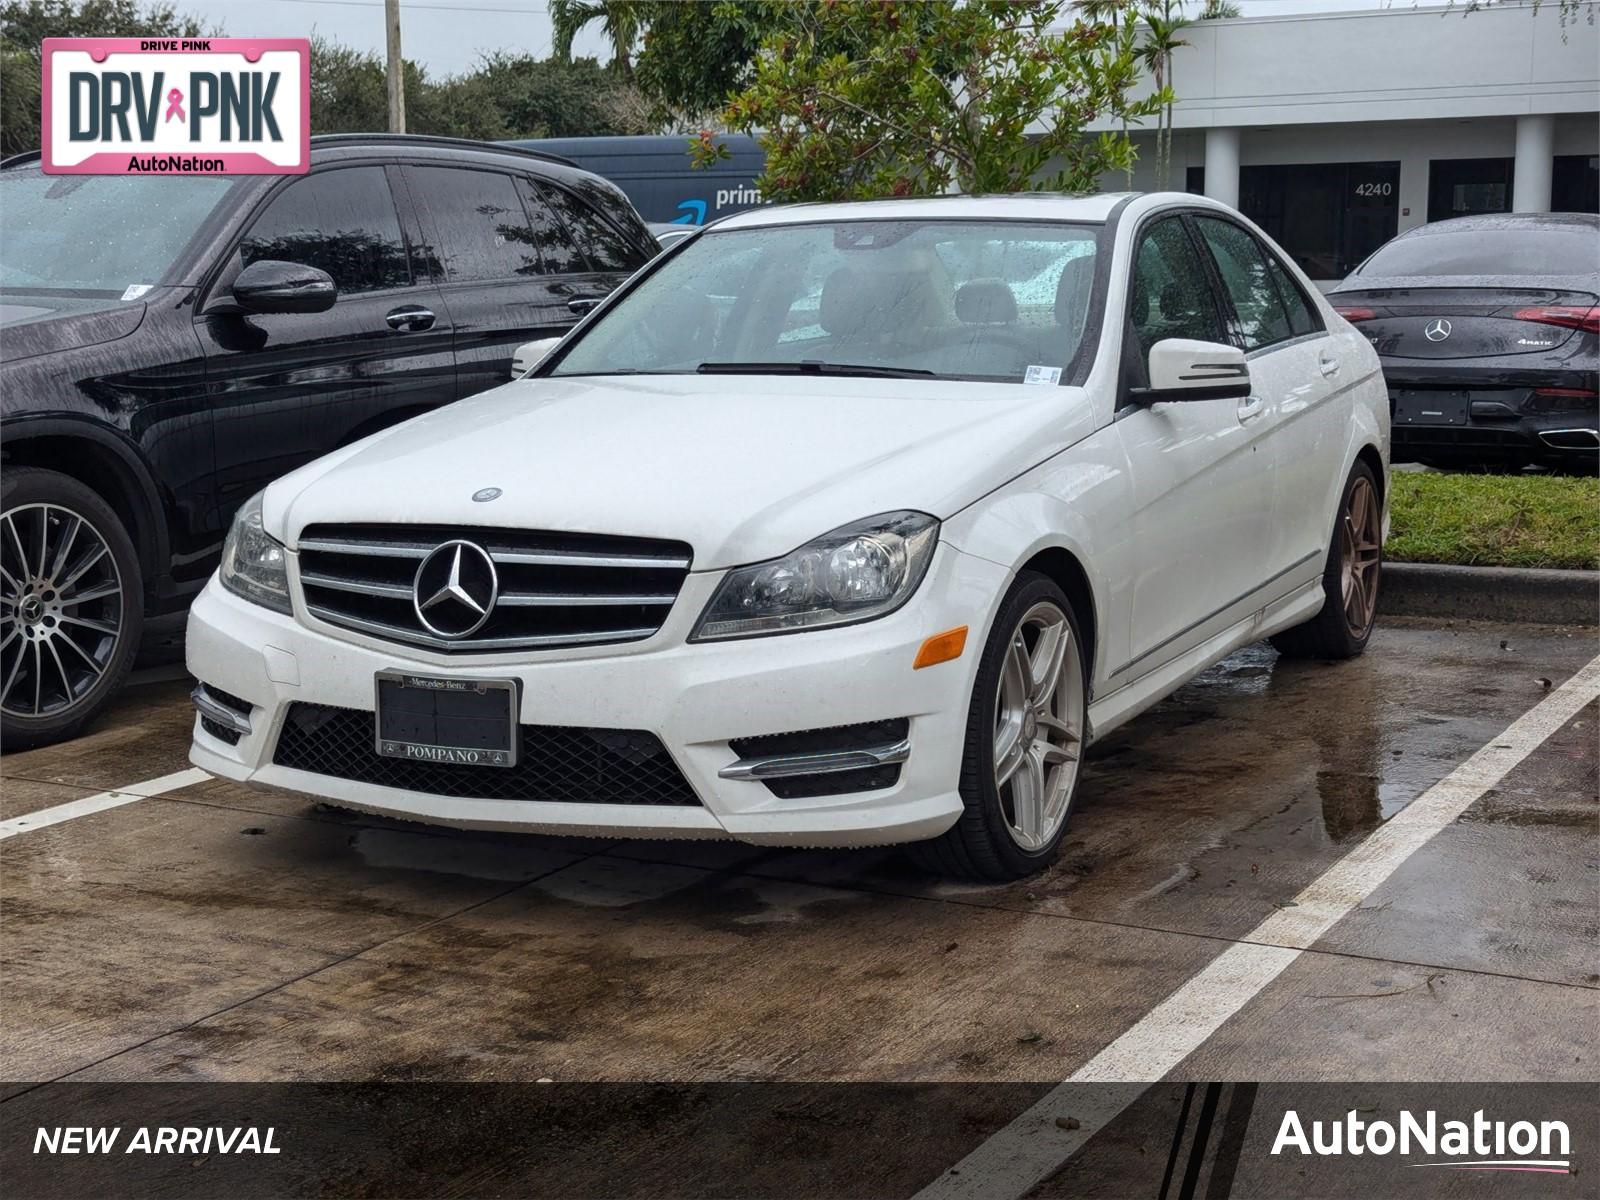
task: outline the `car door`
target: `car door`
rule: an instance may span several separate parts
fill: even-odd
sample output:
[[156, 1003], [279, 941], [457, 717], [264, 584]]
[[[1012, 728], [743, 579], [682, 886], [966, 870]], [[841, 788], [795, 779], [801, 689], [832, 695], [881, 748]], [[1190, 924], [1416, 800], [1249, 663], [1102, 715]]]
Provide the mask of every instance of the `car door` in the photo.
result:
[[[207, 388], [213, 416], [219, 517], [225, 523], [241, 502], [277, 477], [357, 437], [455, 399], [451, 331], [436, 290], [404, 231], [387, 167], [378, 163], [323, 168], [274, 190], [250, 220], [194, 320], [207, 362]], [[246, 265], [266, 259], [285, 260], [326, 270], [339, 289], [330, 310], [313, 314], [244, 314], [232, 301], [230, 283]]]
[[[407, 182], [430, 223], [430, 243], [443, 275], [442, 293], [453, 325], [458, 395], [464, 397], [508, 381], [515, 349], [527, 341], [561, 335], [646, 258], [640, 251], [619, 255], [603, 236], [583, 237], [584, 227], [560, 212], [551, 190], [522, 173], [475, 165], [410, 164], [406, 169]], [[571, 200], [580, 217], [584, 211], [579, 201]], [[612, 233], [624, 252], [628, 244]], [[595, 259], [609, 269], [595, 270]]]
[[1334, 473], [1341, 468], [1348, 435], [1349, 396], [1340, 403], [1342, 367], [1334, 340], [1295, 280], [1269, 247], [1244, 226], [1222, 215], [1196, 214], [1193, 223], [1208, 251], [1229, 308], [1234, 340], [1245, 351], [1255, 396], [1261, 399], [1262, 452], [1279, 466], [1274, 473], [1274, 519], [1270, 533], [1271, 551], [1263, 579], [1285, 595], [1320, 573], [1332, 520]]
[[523, 201], [516, 174], [472, 165], [407, 164], [405, 180], [427, 224], [430, 260], [439, 266], [442, 298], [453, 327], [457, 395], [462, 398], [509, 381], [515, 348], [526, 341], [563, 334], [578, 319], [568, 306], [568, 296], [556, 287], [575, 253], [559, 230], [533, 220]]
[[[1135, 680], [1247, 615], [1264, 576], [1272, 523], [1273, 486], [1271, 457], [1262, 445], [1259, 401], [1224, 399], [1143, 404], [1135, 396], [1125, 399], [1114, 424], [1128, 462], [1131, 481], [1132, 577], [1128, 591], [1129, 657], [1107, 680], [1112, 689]], [[1124, 376], [1130, 387], [1145, 386], [1149, 348], [1167, 337], [1227, 342], [1224, 314], [1201, 248], [1184, 216], [1169, 211], [1146, 223], [1135, 237], [1125, 331]]]

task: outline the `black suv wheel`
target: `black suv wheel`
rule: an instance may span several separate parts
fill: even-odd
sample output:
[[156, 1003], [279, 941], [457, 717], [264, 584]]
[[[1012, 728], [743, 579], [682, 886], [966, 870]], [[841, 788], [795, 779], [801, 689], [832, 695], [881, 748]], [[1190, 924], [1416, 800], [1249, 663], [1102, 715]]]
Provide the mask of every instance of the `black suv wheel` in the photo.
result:
[[103, 707], [127, 674], [137, 650], [143, 621], [141, 572], [132, 542], [116, 515], [98, 494], [69, 476], [40, 468], [8, 468], [0, 492], [0, 740], [9, 751], [73, 736]]

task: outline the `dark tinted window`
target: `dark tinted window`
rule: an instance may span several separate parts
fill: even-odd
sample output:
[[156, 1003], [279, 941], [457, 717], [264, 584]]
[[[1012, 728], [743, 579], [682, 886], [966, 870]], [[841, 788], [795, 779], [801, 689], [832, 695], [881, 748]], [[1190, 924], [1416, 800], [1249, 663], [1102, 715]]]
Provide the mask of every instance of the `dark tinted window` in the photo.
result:
[[1172, 217], [1158, 221], [1143, 233], [1136, 257], [1129, 315], [1143, 356], [1156, 342], [1168, 338], [1187, 338], [1216, 342], [1227, 341], [1201, 258], [1180, 218]]
[[543, 259], [545, 272], [553, 274], [583, 272], [589, 269], [572, 233], [557, 217], [545, 199], [541, 189], [525, 178], [518, 178], [519, 191], [530, 219], [535, 243]]
[[582, 202], [558, 187], [544, 186], [540, 189], [579, 243], [593, 270], [609, 272], [632, 272], [645, 261], [645, 255], [631, 244]]
[[1239, 320], [1245, 349], [1252, 350], [1284, 340], [1294, 335], [1289, 314], [1272, 275], [1267, 254], [1259, 242], [1243, 228], [1226, 221], [1203, 217], [1197, 219], [1197, 224], [1211, 252]]
[[271, 201], [266, 211], [255, 221], [240, 246], [244, 265], [263, 259], [282, 260], [317, 267], [331, 275], [342, 295], [406, 286], [411, 282], [405, 245], [383, 167], [360, 167], [314, 174], [295, 182]]
[[1268, 250], [1266, 256], [1269, 272], [1288, 311], [1292, 335], [1298, 336], [1320, 330], [1322, 325], [1311, 304], [1279, 259]]
[[1531, 222], [1521, 227], [1481, 228], [1426, 232], [1397, 239], [1380, 250], [1360, 269], [1359, 277], [1442, 276], [1513, 276], [1576, 275], [1600, 272], [1600, 240], [1594, 229], [1569, 226], [1537, 225]]
[[408, 168], [413, 189], [432, 216], [439, 243], [434, 249], [449, 282], [511, 279], [543, 273], [536, 231], [531, 227], [512, 176], [494, 172], [442, 167], [421, 166]]

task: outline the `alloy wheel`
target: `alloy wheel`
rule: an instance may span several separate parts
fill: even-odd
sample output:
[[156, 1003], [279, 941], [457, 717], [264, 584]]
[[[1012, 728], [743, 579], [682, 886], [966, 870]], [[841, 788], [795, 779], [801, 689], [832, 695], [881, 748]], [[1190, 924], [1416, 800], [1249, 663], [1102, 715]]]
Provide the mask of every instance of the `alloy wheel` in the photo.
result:
[[1345, 621], [1351, 635], [1359, 640], [1367, 635], [1375, 616], [1381, 557], [1381, 517], [1375, 488], [1369, 479], [1358, 475], [1351, 489], [1340, 531], [1341, 563], [1341, 596]]
[[38, 718], [64, 713], [93, 691], [114, 660], [124, 629], [121, 575], [106, 538], [84, 517], [56, 503], [24, 504], [0, 513], [0, 711], [13, 717]]
[[1072, 797], [1082, 750], [1085, 702], [1082, 665], [1078, 645], [1065, 613], [1055, 604], [1043, 600], [1028, 610], [1015, 628], [1003, 660], [997, 690], [994, 748], [994, 778], [1008, 832], [1019, 847], [1032, 852], [1048, 846], [1065, 821]]

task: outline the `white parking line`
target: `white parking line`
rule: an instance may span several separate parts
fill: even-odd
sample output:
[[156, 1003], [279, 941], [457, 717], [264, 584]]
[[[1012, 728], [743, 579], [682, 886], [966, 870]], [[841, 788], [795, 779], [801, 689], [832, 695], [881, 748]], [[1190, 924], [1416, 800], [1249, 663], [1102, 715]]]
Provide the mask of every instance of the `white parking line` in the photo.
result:
[[[1076, 1072], [917, 1194], [917, 1200], [994, 1200], [1022, 1195], [1057, 1169], [1146, 1088], [1166, 1076], [1349, 912], [1361, 904], [1403, 863], [1600, 694], [1600, 657], [1596, 657], [1496, 737], [1356, 846], [1295, 897], [1293, 905], [1273, 913], [1143, 1017]], [[1058, 1128], [1056, 1117], [1077, 1117], [1078, 1129]]]
[[109, 809], [197, 784], [212, 777], [198, 767], [185, 770], [119, 789], [102, 793], [23, 815], [0, 823], [0, 840]]

